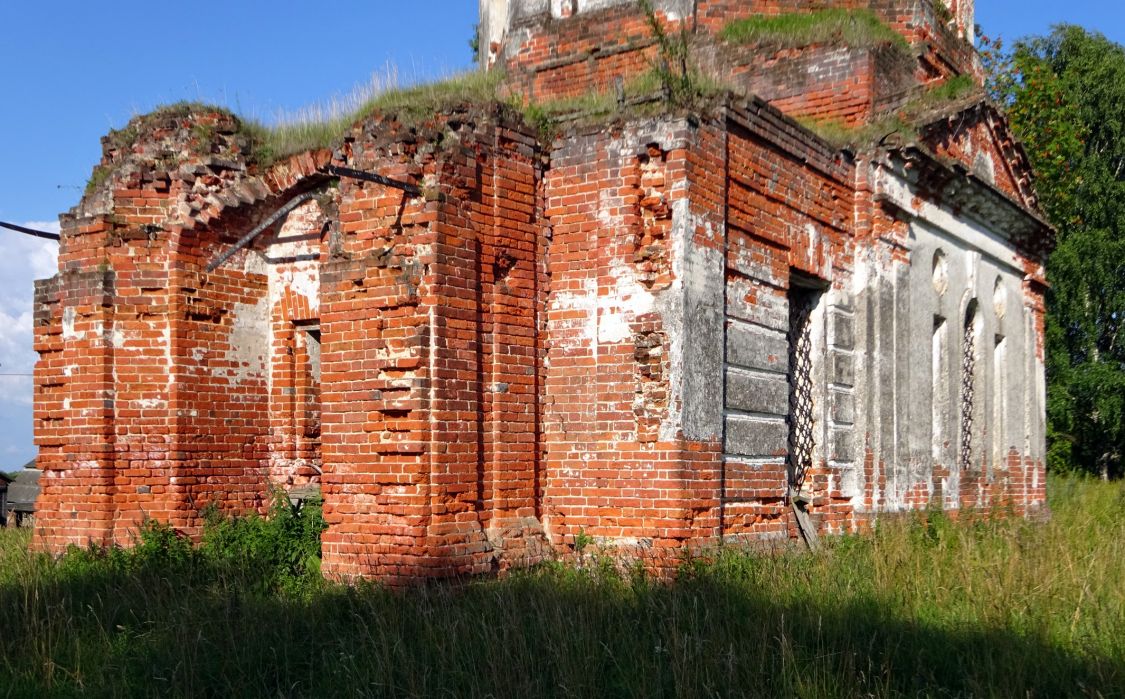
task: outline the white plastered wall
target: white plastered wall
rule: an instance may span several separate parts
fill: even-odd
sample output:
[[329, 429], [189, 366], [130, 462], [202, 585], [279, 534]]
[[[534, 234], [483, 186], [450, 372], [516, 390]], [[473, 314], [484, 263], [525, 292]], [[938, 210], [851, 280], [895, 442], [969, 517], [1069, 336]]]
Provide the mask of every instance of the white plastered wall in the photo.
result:
[[[934, 465], [946, 466], [949, 475], [939, 479], [944, 507], [959, 507], [960, 473], [962, 357], [966, 311], [975, 300], [977, 332], [972, 431], [973, 467], [988, 479], [997, 474], [1011, 449], [1040, 462], [1045, 456], [1043, 362], [1036, 354], [1037, 340], [1033, 313], [1024, 300], [1023, 272], [1013, 246], [999, 233], [916, 197], [909, 184], [881, 168], [875, 174], [877, 191], [912, 217], [906, 248], [911, 264], [905, 265], [880, 252], [880, 246], [857, 258], [853, 289], [857, 302], [857, 423], [855, 448], [873, 450], [874, 472], [845, 479], [856, 509], [902, 510], [915, 505], [921, 487], [934, 496]], [[934, 256], [941, 251], [945, 277], [935, 285]], [[935, 359], [935, 331], [944, 357]], [[1002, 356], [997, 359], [997, 341], [1002, 341]]]

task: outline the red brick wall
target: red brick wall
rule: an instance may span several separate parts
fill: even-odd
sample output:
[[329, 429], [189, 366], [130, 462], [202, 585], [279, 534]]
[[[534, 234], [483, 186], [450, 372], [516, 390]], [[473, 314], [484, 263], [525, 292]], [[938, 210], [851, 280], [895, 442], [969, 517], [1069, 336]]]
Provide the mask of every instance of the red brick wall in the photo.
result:
[[[698, 120], [664, 116], [604, 128], [576, 127], [546, 146], [501, 106], [450, 110], [409, 126], [393, 116], [374, 116], [355, 126], [338, 150], [299, 155], [264, 173], [225, 159], [198, 178], [151, 171], [146, 159], [106, 152], [120, 169], [64, 226], [59, 276], [36, 287], [36, 432], [44, 474], [36, 542], [54, 551], [70, 543], [126, 541], [145, 515], [197, 534], [200, 508], [212, 501], [233, 512], [264, 508], [271, 483], [293, 485], [321, 479], [325, 501], [324, 569], [332, 577], [376, 576], [395, 583], [427, 576], [499, 571], [569, 550], [580, 533], [666, 565], [684, 550], [720, 540], [795, 536], [786, 498], [788, 303], [795, 278], [819, 279], [825, 288], [816, 311], [818, 450], [806, 483], [813, 516], [825, 531], [850, 531], [881, 506], [887, 471], [856, 416], [857, 255], [863, 254], [896, 273], [910, 266], [909, 228], [894, 207], [873, 196], [867, 160], [853, 161], [758, 99]], [[959, 497], [1032, 509], [1043, 503], [1042, 465], [1015, 451], [987, 477], [963, 480]], [[206, 264], [292, 197], [305, 191], [318, 194], [213, 272]], [[328, 161], [416, 184], [422, 195], [346, 176], [336, 185], [316, 170]], [[1035, 253], [1019, 249], [1028, 271], [1023, 300], [1042, 339], [1042, 270]], [[191, 121], [155, 125], [137, 148], [180, 143], [197, 156]], [[319, 401], [307, 330], [320, 328]], [[929, 483], [921, 480], [904, 495], [909, 506], [926, 505]], [[732, 399], [738, 380], [762, 387], [745, 403]], [[848, 495], [842, 483], [862, 471], [868, 490]], [[755, 431], [742, 452], [731, 449], [747, 419]], [[238, 146], [232, 131], [216, 135], [219, 153]], [[955, 131], [947, 157], [965, 151]], [[890, 379], [866, 377], [873, 392]]]
[[[506, 48], [501, 59], [509, 72], [511, 89], [533, 100], [540, 100], [581, 96], [591, 92], [605, 92], [611, 89], [616, 76], [623, 76], [626, 80], [646, 72], [656, 51], [651, 31], [644, 16], [631, 4], [589, 14], [584, 13], [564, 20], [538, 19], [542, 24], [534, 24], [528, 38], [518, 45]], [[668, 26], [671, 31], [679, 27], [676, 23]]]
[[[726, 459], [724, 535], [757, 538], [795, 535], [788, 510], [785, 461], [787, 428], [783, 421], [788, 406], [786, 374], [789, 293], [792, 269], [819, 280], [826, 286], [817, 322], [824, 324], [831, 305], [831, 288], [850, 291], [854, 170], [827, 146], [791, 124], [773, 110], [760, 104], [730, 113], [726, 283], [728, 330], [736, 340], [748, 332], [777, 347], [777, 354], [746, 358], [728, 350], [727, 383], [746, 374], [741, 365], [752, 364], [750, 380], [762, 381], [771, 372], [781, 373], [782, 404], [754, 401], [753, 414], [777, 414], [769, 423], [753, 423], [764, 435], [772, 435], [754, 455]], [[839, 493], [839, 468], [850, 468], [851, 455], [836, 449], [840, 433], [823, 428], [830, 417], [825, 405], [829, 379], [817, 377], [821, 394], [816, 462], [806, 476], [804, 490], [814, 500], [810, 510], [825, 528], [836, 530], [849, 528], [850, 503]], [[739, 428], [738, 417], [728, 417], [728, 433]], [[836, 352], [830, 347], [821, 356], [829, 362]], [[729, 402], [732, 410], [748, 406]], [[844, 426], [848, 437], [852, 428]]]
[[[270, 396], [266, 390], [269, 347], [239, 347], [238, 336], [252, 326], [257, 309], [265, 310], [266, 277], [247, 269], [245, 253], [210, 275], [201, 268], [264, 215], [254, 203], [296, 183], [295, 171], [310, 173], [315, 167], [309, 154], [302, 163], [283, 163], [271, 173], [269, 183], [249, 179], [237, 164], [239, 143], [229, 116], [211, 112], [193, 115], [156, 114], [134, 122], [136, 141], [127, 147], [107, 138], [102, 166], [113, 171], [65, 220], [59, 258], [60, 276], [37, 290], [36, 349], [41, 352], [34, 419], [44, 472], [37, 530], [38, 545], [57, 551], [69, 544], [130, 542], [143, 519], [152, 517], [192, 533], [198, 531], [200, 509], [213, 499], [233, 511], [262, 506], [268, 484], [265, 470]], [[163, 157], [167, 152], [178, 153], [181, 162], [205, 159], [204, 152], [227, 160], [204, 177]], [[211, 135], [211, 148], [198, 144], [201, 123]]]
[[37, 366], [35, 410], [36, 442], [40, 449], [37, 463], [43, 470], [36, 522], [36, 539], [39, 544], [59, 551], [69, 543], [104, 542], [112, 537], [113, 519], [113, 404], [107, 398], [113, 368], [102, 331], [113, 299], [107, 288], [107, 274], [96, 270], [68, 272], [37, 288], [35, 347], [42, 356]]
[[37, 532], [41, 544], [56, 550], [70, 543], [128, 541], [130, 530], [144, 515], [175, 521], [177, 512], [169, 450], [170, 416], [166, 390], [169, 373], [167, 365], [168, 334], [167, 233], [158, 224], [166, 219], [171, 194], [168, 180], [158, 176], [119, 184], [112, 194], [115, 217], [66, 218], [58, 262], [62, 271], [52, 290], [41, 289], [36, 344], [42, 354], [35, 418], [44, 474]]
[[546, 312], [547, 377], [544, 389], [545, 490], [544, 521], [556, 544], [571, 543], [580, 532], [601, 542], [635, 548], [659, 560], [688, 541], [715, 537], [718, 445], [684, 440], [678, 420], [679, 400], [674, 372], [691, 370], [677, 365], [678, 339], [683, 330], [672, 314], [685, 283], [677, 271], [684, 263], [676, 257], [688, 234], [688, 160], [695, 136], [685, 122], [641, 123], [620, 132], [578, 131], [556, 141], [544, 190], [546, 219], [552, 236], [546, 256], [550, 286]]
[[1002, 116], [991, 107], [981, 105], [930, 125], [923, 130], [923, 139], [928, 148], [935, 154], [964, 164], [982, 179], [992, 184], [1014, 201], [1033, 207], [1038, 205], [1031, 181], [1030, 163]]
[[420, 150], [413, 137], [386, 122], [390, 140], [367, 142], [352, 165], [402, 178], [423, 178], [427, 184], [426, 197], [406, 198], [399, 191], [350, 180], [342, 181], [340, 210], [341, 252], [326, 263], [322, 276], [323, 406], [326, 517], [330, 526], [324, 538], [326, 572], [335, 576], [376, 575], [391, 579], [437, 574], [480, 572], [540, 558], [542, 535], [537, 523], [539, 352], [536, 311], [539, 280], [535, 257], [539, 231], [535, 216], [538, 167], [536, 141], [498, 112], [479, 112], [447, 121], [439, 119], [424, 136], [429, 142], [446, 129], [445, 148]]
[[[899, 0], [827, 0], [811, 3], [806, 0], [704, 0], [695, 5], [695, 14], [686, 18], [657, 15], [672, 38], [686, 25], [692, 40], [692, 60], [708, 75], [771, 101], [786, 113], [841, 121], [850, 124], [865, 122], [876, 113], [902, 105], [913, 85], [967, 72], [980, 78], [979, 62], [971, 45], [952, 27], [945, 26], [929, 1], [906, 3]], [[508, 87], [528, 100], [547, 100], [610, 92], [617, 77], [627, 81], [649, 71], [660, 55], [648, 23], [633, 3], [625, 3], [561, 18], [534, 14], [517, 21], [506, 40], [489, 49], [507, 72]], [[825, 8], [870, 9], [921, 51], [918, 61], [903, 62], [888, 48], [813, 46], [780, 51], [754, 47], [733, 47], [715, 37], [729, 21], [753, 15], [791, 13]]]
[[[275, 235], [266, 236], [256, 247], [268, 279], [269, 328], [270, 332], [269, 393], [270, 433], [268, 443], [269, 474], [272, 483], [298, 485], [317, 481], [321, 470], [320, 429], [319, 350], [320, 344], [311, 333], [319, 327], [319, 271], [322, 260], [328, 256], [322, 241], [332, 223], [320, 202], [315, 199], [302, 204], [290, 214]], [[335, 192], [326, 191], [325, 200], [329, 200]]]

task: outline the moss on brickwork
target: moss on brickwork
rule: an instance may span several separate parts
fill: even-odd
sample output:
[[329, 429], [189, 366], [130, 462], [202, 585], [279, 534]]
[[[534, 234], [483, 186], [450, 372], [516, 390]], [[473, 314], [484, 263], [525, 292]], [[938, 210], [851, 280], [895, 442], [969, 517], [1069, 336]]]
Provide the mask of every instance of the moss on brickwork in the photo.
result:
[[[472, 71], [442, 81], [383, 91], [353, 109], [331, 113], [324, 117], [268, 126], [257, 120], [240, 118], [225, 107], [195, 102], [181, 102], [160, 107], [147, 114], [135, 117], [123, 128], [109, 132], [106, 143], [108, 149], [120, 153], [131, 151], [140, 138], [166, 119], [183, 119], [202, 114], [214, 114], [231, 120], [234, 136], [242, 143], [242, 157], [247, 165], [265, 168], [295, 154], [338, 145], [353, 126], [374, 113], [392, 114], [405, 125], [414, 125], [438, 113], [466, 105], [504, 105], [517, 112], [545, 138], [551, 138], [563, 125], [579, 121], [605, 120], [628, 116], [651, 115], [669, 110], [668, 96], [662, 93], [659, 76], [650, 71], [624, 83], [621, 99], [612, 92], [592, 93], [576, 98], [526, 102], [522, 95], [502, 92], [503, 71]], [[192, 155], [206, 155], [216, 134], [215, 125], [197, 122], [189, 127]], [[115, 167], [113, 162], [104, 162], [96, 166], [86, 186], [87, 193], [95, 191], [110, 179]], [[725, 88], [717, 82], [692, 74], [693, 88], [704, 99], [723, 93]]]
[[[234, 135], [242, 144], [241, 154], [246, 164], [266, 168], [294, 154], [336, 146], [355, 124], [375, 112], [394, 114], [399, 121], [411, 124], [458, 105], [471, 104], [483, 105], [500, 101], [499, 90], [504, 76], [499, 72], [472, 71], [441, 81], [380, 92], [353, 109], [331, 111], [321, 118], [302, 119], [270, 127], [255, 119], [241, 118], [225, 107], [197, 102], [181, 102], [160, 106], [146, 114], [135, 117], [122, 129], [110, 131], [105, 140], [106, 150], [118, 156], [133, 149], [141, 138], [167, 119], [182, 119], [210, 113], [231, 120]], [[206, 155], [216, 134], [216, 127], [210, 123], [195, 123], [188, 128], [192, 139], [191, 152], [197, 156]], [[86, 186], [87, 193], [95, 191], [110, 179], [116, 165], [108, 160], [95, 167]]]
[[112, 168], [103, 164], [98, 164], [93, 170], [85, 186], [85, 193], [89, 194], [97, 190], [109, 178], [112, 173]]
[[426, 118], [439, 111], [461, 104], [486, 104], [497, 100], [503, 77], [502, 71], [473, 71], [445, 80], [406, 88], [389, 90], [374, 97], [361, 111], [361, 117], [377, 111], [397, 114], [399, 118], [418, 119]]
[[[256, 121], [243, 121], [240, 129], [250, 137], [249, 160], [264, 167], [290, 155], [318, 148], [330, 148], [339, 142], [353, 125], [375, 113], [393, 114], [403, 124], [414, 125], [438, 113], [466, 105], [482, 106], [500, 104], [521, 113], [527, 123], [538, 129], [541, 135], [548, 136], [562, 123], [580, 119], [602, 119], [623, 115], [649, 114], [667, 109], [668, 101], [661, 91], [661, 82], [655, 71], [649, 71], [624, 83], [621, 102], [613, 92], [593, 92], [574, 98], [532, 101], [525, 100], [523, 95], [503, 92], [505, 77], [501, 70], [466, 72], [442, 81], [388, 90], [375, 96], [353, 111], [323, 120], [313, 120], [268, 127]], [[694, 73], [691, 77], [697, 92], [705, 97], [723, 92], [725, 87]]]
[[799, 123], [835, 147], [840, 148], [858, 148], [887, 138], [895, 134], [912, 135], [915, 131], [913, 127], [897, 115], [893, 115], [874, 122], [857, 126], [851, 126], [836, 120], [821, 120], [809, 118], [797, 118]]
[[126, 126], [119, 130], [111, 130], [107, 136], [107, 144], [111, 149], [126, 150], [132, 147], [143, 132], [149, 130], [162, 121], [169, 119], [181, 119], [197, 114], [211, 113], [228, 118], [235, 118], [235, 114], [228, 109], [217, 105], [193, 101], [182, 101], [160, 106], [150, 112], [132, 118]]
[[807, 13], [789, 13], [773, 16], [756, 16], [732, 21], [725, 25], [720, 34], [721, 38], [732, 43], [748, 45], [761, 45], [779, 48], [798, 48], [816, 44], [836, 45], [857, 47], [896, 46], [907, 52], [910, 48], [905, 39], [882, 21], [876, 14], [868, 10], [826, 9]]
[[497, 101], [503, 75], [498, 72], [471, 71], [437, 82], [387, 90], [374, 96], [355, 109], [321, 119], [303, 120], [271, 127], [252, 120], [242, 121], [242, 130], [250, 139], [250, 159], [258, 165], [267, 166], [293, 154], [320, 148], [329, 148], [337, 144], [354, 124], [376, 112], [393, 114], [401, 121], [408, 124], [418, 122], [437, 113], [461, 104], [487, 104]]
[[721, 96], [732, 92], [729, 87], [698, 73], [690, 73], [692, 104], [682, 105], [668, 94], [657, 71], [651, 70], [624, 83], [620, 95], [613, 92], [592, 92], [579, 97], [546, 100], [521, 104], [519, 108], [528, 124], [536, 128], [543, 140], [550, 141], [567, 125], [586, 125], [633, 117], [644, 117], [681, 112], [704, 112]]
[[[356, 123], [376, 112], [388, 113], [409, 126], [456, 106], [502, 104], [520, 113], [545, 141], [553, 139], [565, 126], [601, 123], [622, 118], [652, 116], [678, 110], [662, 89], [660, 76], [652, 70], [625, 82], [620, 95], [613, 92], [589, 93], [580, 97], [526, 102], [521, 95], [503, 94], [504, 76], [499, 72], [474, 71], [437, 82], [389, 90], [373, 97], [354, 110], [327, 118], [268, 126], [254, 119], [241, 119], [226, 107], [196, 102], [182, 102], [166, 105], [131, 120], [124, 128], [109, 132], [106, 146], [118, 152], [131, 150], [141, 136], [166, 120], [209, 114], [232, 120], [235, 136], [243, 143], [245, 164], [265, 168], [297, 153], [336, 146]], [[898, 113], [864, 126], [852, 127], [834, 121], [798, 120], [834, 146], [857, 146], [896, 132], [913, 134], [914, 126], [912, 117], [964, 98], [979, 89], [970, 76], [958, 76], [924, 92], [910, 102]], [[739, 92], [704, 75], [692, 73], [693, 91], [697, 98], [689, 111], [703, 112], [722, 95]], [[206, 154], [217, 131], [211, 123], [197, 123], [190, 127], [192, 153], [197, 156]], [[89, 195], [111, 178], [115, 165], [106, 161], [95, 167], [85, 189]], [[175, 161], [174, 155], [164, 158], [167, 164]]]
[[857, 126], [849, 126], [838, 121], [798, 118], [799, 123], [836, 147], [858, 148], [891, 137], [899, 137], [906, 140], [917, 138], [918, 129], [926, 123], [935, 112], [946, 110], [966, 100], [976, 97], [984, 98], [980, 87], [971, 76], [956, 76], [920, 92], [897, 111], [873, 122]]
[[133, 117], [123, 128], [111, 130], [103, 139], [103, 159], [93, 170], [85, 188], [86, 194], [90, 195], [102, 188], [127, 161], [149, 163], [164, 172], [171, 171], [189, 159], [203, 157], [217, 150], [230, 157], [236, 152], [245, 152], [243, 145], [246, 140], [241, 134], [242, 122], [227, 108], [211, 104], [184, 101], [158, 107], [149, 113]]
[[920, 96], [921, 107], [930, 106], [939, 106], [943, 104], [959, 100], [975, 92], [982, 90], [973, 77], [968, 75], [960, 75], [948, 79], [929, 89]]

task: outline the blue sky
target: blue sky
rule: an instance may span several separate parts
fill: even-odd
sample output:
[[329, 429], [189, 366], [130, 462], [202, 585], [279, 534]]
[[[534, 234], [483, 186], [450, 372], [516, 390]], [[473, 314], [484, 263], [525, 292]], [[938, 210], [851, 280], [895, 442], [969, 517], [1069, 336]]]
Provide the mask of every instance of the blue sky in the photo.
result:
[[[401, 83], [424, 79], [470, 68], [469, 40], [478, 10], [474, 0], [415, 0], [411, 2], [326, 0], [316, 3], [287, 0], [237, 0], [184, 3], [68, 0], [63, 2], [0, 2], [0, 27], [6, 28], [0, 46], [0, 93], [5, 98], [0, 120], [0, 220], [52, 227], [57, 215], [75, 204], [100, 153], [99, 137], [158, 104], [183, 100], [212, 101], [265, 121], [347, 93], [393, 66]], [[4, 374], [29, 374], [36, 358], [31, 349], [31, 279], [52, 274], [54, 244], [0, 231], [0, 469], [15, 468], [35, 455], [31, 440], [31, 378]], [[1011, 39], [1030, 33], [1045, 33], [1052, 24], [1066, 21], [1101, 31], [1116, 41], [1125, 42], [1125, 5], [1113, 0], [977, 0], [977, 18], [987, 34]]]

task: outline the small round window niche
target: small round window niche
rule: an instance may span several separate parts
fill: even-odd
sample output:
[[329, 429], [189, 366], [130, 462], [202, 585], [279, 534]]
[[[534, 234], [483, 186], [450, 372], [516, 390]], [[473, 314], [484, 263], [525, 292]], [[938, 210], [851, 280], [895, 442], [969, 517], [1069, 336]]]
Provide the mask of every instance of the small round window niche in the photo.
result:
[[948, 273], [946, 255], [942, 250], [939, 249], [934, 252], [932, 270], [932, 281], [935, 291], [940, 295], [944, 295], [948, 288]]
[[994, 284], [993, 302], [995, 314], [998, 319], [1003, 318], [1006, 312], [1007, 302], [1007, 291], [1002, 280], [999, 276]]

